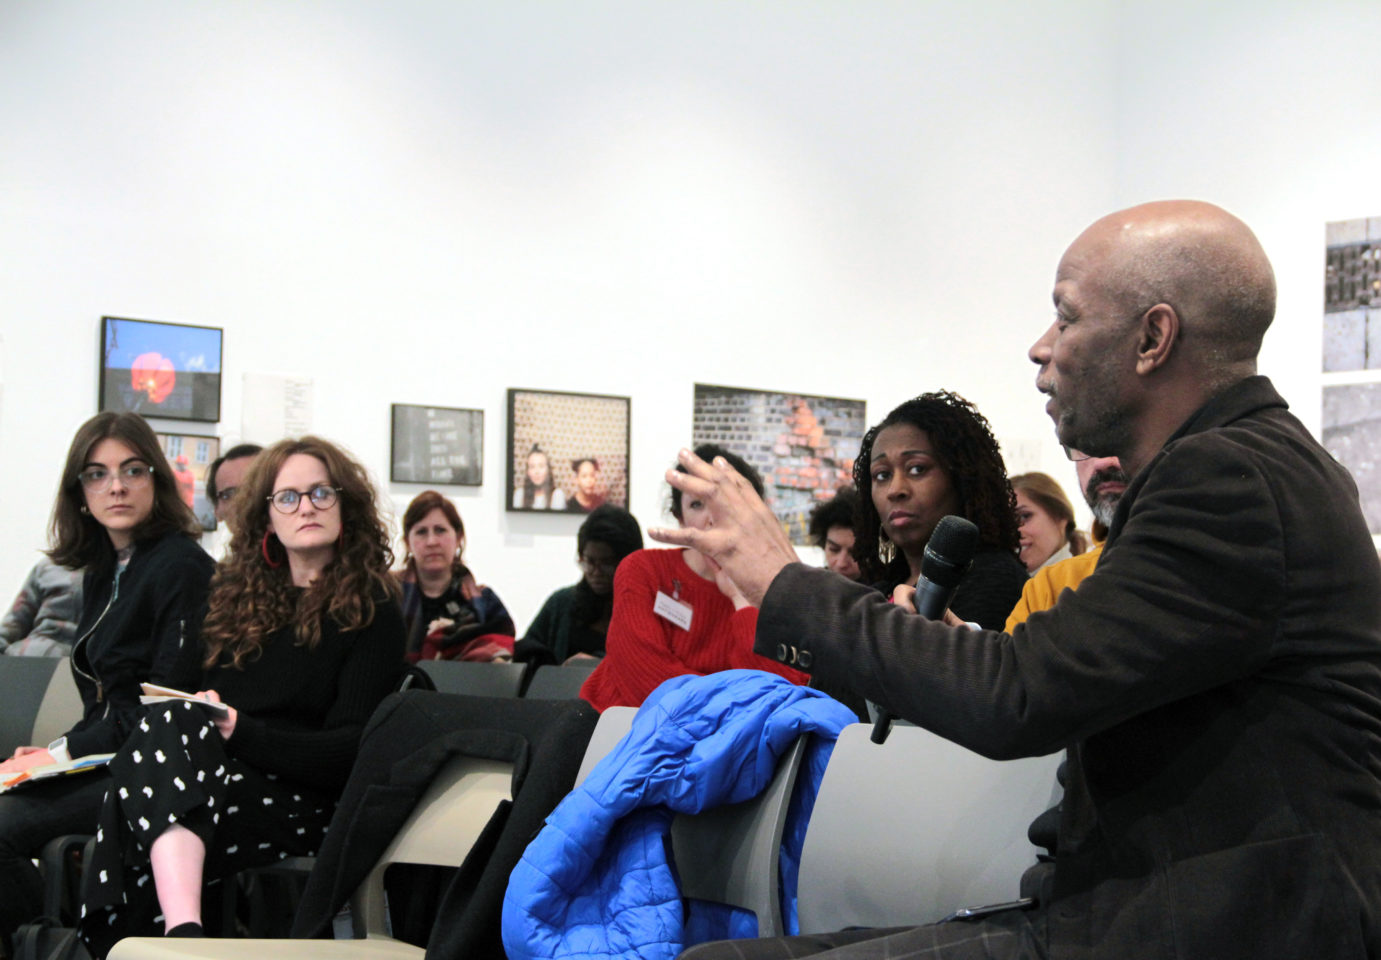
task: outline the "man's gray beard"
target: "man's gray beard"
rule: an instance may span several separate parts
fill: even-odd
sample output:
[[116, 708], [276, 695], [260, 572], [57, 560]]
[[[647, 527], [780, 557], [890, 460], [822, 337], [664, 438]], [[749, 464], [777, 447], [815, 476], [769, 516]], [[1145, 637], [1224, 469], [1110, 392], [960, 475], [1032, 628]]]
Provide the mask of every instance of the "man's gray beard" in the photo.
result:
[[1090, 505], [1094, 517], [1106, 527], [1110, 527], [1115, 513], [1120, 495], [1116, 497], [1097, 497]]

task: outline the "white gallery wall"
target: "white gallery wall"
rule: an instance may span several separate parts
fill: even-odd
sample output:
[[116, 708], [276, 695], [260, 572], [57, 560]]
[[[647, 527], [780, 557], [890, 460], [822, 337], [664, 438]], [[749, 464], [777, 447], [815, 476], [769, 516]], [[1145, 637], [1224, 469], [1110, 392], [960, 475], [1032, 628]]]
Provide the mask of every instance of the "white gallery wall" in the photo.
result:
[[1374, 172], [1380, 83], [1367, 61], [1367, 39], [1381, 29], [1380, 5], [1131, 3], [880, 2], [678, 3], [263, 2], [6, 0], [0, 3], [0, 594], [16, 587], [41, 546], [62, 457], [74, 429], [95, 411], [101, 315], [220, 326], [226, 332], [221, 423], [179, 427], [243, 440], [241, 417], [246, 372], [311, 378], [316, 432], [343, 442], [368, 464], [398, 512], [421, 487], [387, 483], [390, 402], [484, 408], [486, 469], [482, 488], [448, 488], [467, 522], [467, 560], [507, 600], [521, 631], [549, 591], [574, 579], [574, 517], [504, 513], [505, 389], [514, 386], [632, 396], [632, 508], [645, 526], [667, 522], [662, 472], [688, 438], [695, 381], [867, 399], [872, 421], [908, 395], [945, 386], [967, 395], [990, 417], [1015, 469], [1045, 468], [1067, 479], [1023, 353], [1049, 320], [1049, 286], [1060, 251], [1089, 220], [1118, 206], [1158, 196], [1188, 195], [1221, 201], [1257, 227], [1281, 275], [1282, 321], [1268, 339], [1264, 366], [1312, 426], [1317, 426], [1323, 221], [1381, 213]]

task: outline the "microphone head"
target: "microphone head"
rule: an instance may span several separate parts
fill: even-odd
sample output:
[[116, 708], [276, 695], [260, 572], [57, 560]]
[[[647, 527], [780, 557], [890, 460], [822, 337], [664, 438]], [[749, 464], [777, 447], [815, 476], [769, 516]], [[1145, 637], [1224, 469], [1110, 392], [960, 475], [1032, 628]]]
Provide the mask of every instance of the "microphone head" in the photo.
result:
[[945, 587], [955, 587], [968, 569], [979, 547], [980, 533], [975, 524], [965, 518], [954, 515], [947, 515], [940, 520], [925, 547], [921, 567], [921, 577]]

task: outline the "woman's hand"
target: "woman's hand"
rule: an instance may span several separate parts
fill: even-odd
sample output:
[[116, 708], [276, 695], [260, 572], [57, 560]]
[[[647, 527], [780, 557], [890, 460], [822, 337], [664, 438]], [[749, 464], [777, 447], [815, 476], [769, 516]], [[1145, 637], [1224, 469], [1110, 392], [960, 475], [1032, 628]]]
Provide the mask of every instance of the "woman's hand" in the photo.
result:
[[[234, 731], [238, 716], [237, 709], [226, 704], [228, 713], [224, 716], [214, 716], [214, 722], [223, 740], [229, 740]], [[224, 703], [215, 690], [197, 691], [195, 696], [213, 703]]]
[[467, 573], [461, 580], [460, 587], [462, 596], [468, 603], [481, 595], [485, 587], [476, 583], [473, 575]]
[[30, 746], [18, 747], [14, 756], [0, 763], [0, 774], [19, 773], [34, 767], [51, 764], [56, 762], [50, 752], [44, 747]]
[[[914, 599], [916, 592], [915, 587], [903, 583], [897, 586], [894, 590], [891, 598], [894, 605], [901, 607], [911, 613], [918, 613]], [[947, 607], [941, 620], [947, 625], [954, 627], [966, 626], [967, 624]]]
[[427, 630], [427, 634], [430, 635], [435, 633], [448, 631], [455, 626], [455, 621], [445, 617], [432, 620], [429, 624]]

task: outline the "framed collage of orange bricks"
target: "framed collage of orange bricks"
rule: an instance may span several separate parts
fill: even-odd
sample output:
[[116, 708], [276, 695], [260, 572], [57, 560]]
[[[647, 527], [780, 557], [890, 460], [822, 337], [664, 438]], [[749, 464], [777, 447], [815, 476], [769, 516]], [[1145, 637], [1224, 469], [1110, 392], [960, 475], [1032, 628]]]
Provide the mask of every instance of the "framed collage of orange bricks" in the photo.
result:
[[839, 487], [852, 485], [852, 470], [867, 426], [865, 401], [695, 383], [692, 444], [715, 443], [744, 458], [762, 474], [769, 505], [795, 544], [806, 544], [810, 511], [818, 504], [833, 497]]

